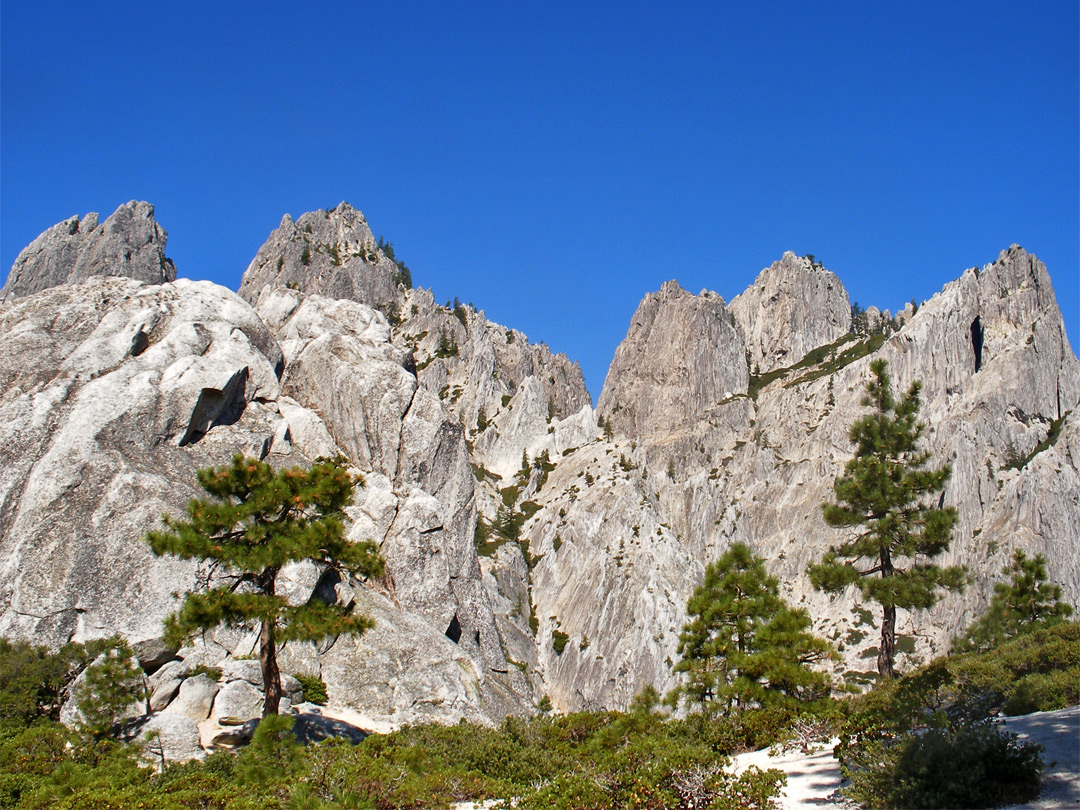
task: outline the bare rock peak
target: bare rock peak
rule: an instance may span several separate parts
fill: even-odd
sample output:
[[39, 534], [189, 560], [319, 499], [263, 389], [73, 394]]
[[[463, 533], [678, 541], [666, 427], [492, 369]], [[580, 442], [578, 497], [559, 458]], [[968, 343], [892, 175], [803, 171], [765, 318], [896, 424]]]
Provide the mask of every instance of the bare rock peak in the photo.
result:
[[397, 299], [399, 285], [402, 281], [401, 268], [373, 235], [363, 214], [345, 201], [332, 208], [306, 212], [295, 220], [287, 213], [260, 249], [244, 274], [239, 291], [242, 297], [254, 304], [264, 288], [292, 288], [333, 298], [352, 300], [380, 308]]
[[851, 326], [851, 309], [847, 292], [839, 278], [810, 256], [801, 257], [787, 250], [780, 260], [762, 270], [752, 285], [732, 301], [729, 307], [746, 342], [749, 362], [763, 373], [773, 369], [794, 365], [813, 349], [837, 340], [849, 331]]
[[75, 216], [61, 222], [45, 231], [19, 254], [0, 293], [0, 303], [63, 284], [76, 284], [96, 275], [128, 277], [154, 284], [176, 280], [175, 264], [165, 256], [167, 233], [155, 220], [153, 204], [133, 200], [121, 206], [101, 224], [97, 213], [90, 213], [81, 219]]

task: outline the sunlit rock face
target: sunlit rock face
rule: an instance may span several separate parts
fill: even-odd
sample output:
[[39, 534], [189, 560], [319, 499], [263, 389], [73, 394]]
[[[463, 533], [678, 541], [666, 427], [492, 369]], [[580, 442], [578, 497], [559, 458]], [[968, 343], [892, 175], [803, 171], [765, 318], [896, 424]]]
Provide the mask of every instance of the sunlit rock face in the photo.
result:
[[789, 251], [781, 259], [762, 271], [750, 287], [731, 301], [729, 308], [738, 326], [746, 347], [747, 362], [755, 373], [765, 373], [774, 369], [792, 366], [817, 347], [832, 343], [848, 333], [851, 325], [851, 306], [845, 289], [839, 278], [809, 257], [799, 257]]
[[[349, 537], [378, 542], [388, 566], [380, 582], [344, 581], [309, 563], [282, 572], [280, 592], [294, 605], [315, 597], [372, 615], [377, 628], [361, 638], [282, 647], [282, 671], [323, 676], [333, 704], [390, 725], [423, 720], [492, 722], [530, 708], [546, 693], [558, 709], [623, 708], [646, 683], [668, 689], [686, 602], [707, 565], [735, 541], [747, 542], [781, 580], [784, 597], [806, 608], [844, 656], [838, 671], [857, 681], [874, 666], [877, 608], [859, 614], [853, 592], [830, 598], [811, 589], [804, 571], [841, 534], [826, 527], [819, 508], [853, 451], [848, 438], [874, 358], [886, 359], [898, 390], [920, 381], [927, 442], [935, 464], [952, 465], [943, 501], [960, 513], [953, 546], [942, 562], [968, 565], [973, 583], [929, 611], [901, 613], [899, 630], [916, 640], [902, 647], [901, 669], [938, 651], [984, 608], [1014, 548], [1047, 555], [1051, 575], [1074, 605], [1080, 600], [1080, 366], [1067, 340], [1046, 268], [1015, 245], [982, 270], [970, 269], [920, 307], [906, 307], [895, 323], [875, 308], [866, 334], [854, 335], [848, 298], [837, 278], [811, 259], [785, 254], [729, 305], [716, 293], [691, 294], [672, 282], [645, 296], [630, 322], [594, 411], [577, 364], [465, 305], [437, 304], [428, 290], [406, 288], [398, 266], [375, 246], [360, 212], [345, 205], [284, 221], [251, 264], [239, 295], [207, 282], [126, 277], [135, 259], [108, 258], [85, 280], [69, 276], [90, 249], [66, 222], [34, 241], [0, 308], [0, 633], [54, 645], [118, 632], [152, 650], [175, 597], [206, 579], [195, 563], [153, 557], [141, 536], [200, 495], [194, 473], [243, 452], [281, 467], [341, 454], [365, 479], [349, 512]], [[255, 649], [252, 632], [222, 628], [162, 666], [156, 709], [216, 724], [211, 685], [182, 686], [193, 667], [231, 662]], [[135, 244], [150, 229], [135, 215], [110, 244]], [[200, 726], [205, 740], [230, 734]]]
[[346, 299], [382, 308], [397, 298], [399, 268], [378, 245], [362, 213], [344, 202], [332, 209], [305, 213], [295, 221], [287, 214], [261, 247], [245, 272], [239, 290], [240, 296], [254, 304], [263, 288], [291, 288], [336, 299]]
[[97, 275], [128, 277], [153, 284], [176, 280], [176, 270], [172, 261], [164, 256], [167, 233], [155, 220], [153, 206], [146, 202], [132, 201], [121, 206], [102, 223], [95, 212], [80, 218], [76, 216], [55, 225], [43, 233], [19, 254], [0, 293], [0, 303], [62, 284], [75, 284]]
[[[645, 297], [612, 364], [598, 408], [617, 428], [614, 440], [585, 444], [561, 460], [541, 492], [529, 496], [542, 506], [524, 526], [535, 565], [532, 574], [539, 661], [549, 693], [561, 707], [622, 706], [646, 682], [668, 688], [686, 601], [706, 565], [734, 541], [748, 542], [781, 580], [786, 599], [809, 609], [818, 629], [842, 649], [840, 670], [856, 680], [875, 666], [878, 607], [860, 615], [854, 592], [830, 599], [810, 587], [805, 567], [842, 536], [825, 525], [819, 509], [852, 452], [848, 428], [865, 411], [861, 401], [873, 359], [886, 359], [898, 390], [920, 380], [927, 442], [935, 463], [953, 467], [943, 503], [957, 507], [960, 518], [951, 550], [941, 562], [968, 565], [973, 581], [964, 594], [947, 595], [932, 611], [901, 612], [901, 630], [915, 639], [900, 659], [903, 667], [945, 650], [948, 640], [983, 610], [1014, 548], [1048, 556], [1051, 578], [1062, 584], [1069, 602], [1080, 602], [1080, 459], [1076, 413], [1080, 376], [1045, 269], [1039, 261], [1015, 246], [980, 271], [969, 270], [916, 311], [909, 312], [900, 331], [862, 338], [825, 329], [806, 342], [790, 334], [759, 345], [788, 346], [793, 365], [776, 367], [778, 352], [762, 352], [762, 377], [749, 377], [751, 387], [695, 412], [684, 405], [698, 390], [729, 391], [717, 381], [719, 358], [734, 356], [689, 326], [706, 310], [720, 311], [715, 296], [682, 294], [671, 286]], [[788, 266], [828, 278], [820, 268], [788, 256], [762, 275]], [[692, 332], [708, 361], [688, 355], [678, 336]], [[819, 289], [807, 284], [802, 302], [787, 301], [795, 310], [817, 306]], [[553, 644], [555, 630], [571, 637], [559, 654]], [[760, 279], [740, 299], [752, 299]], [[666, 338], [654, 342], [650, 332], [659, 329]]]

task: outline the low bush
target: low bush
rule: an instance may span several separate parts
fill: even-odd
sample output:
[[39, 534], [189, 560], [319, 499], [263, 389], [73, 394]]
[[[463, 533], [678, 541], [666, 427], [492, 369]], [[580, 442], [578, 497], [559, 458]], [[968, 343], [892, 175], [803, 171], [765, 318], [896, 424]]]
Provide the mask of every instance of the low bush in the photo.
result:
[[327, 684], [318, 676], [307, 675], [302, 673], [294, 673], [293, 677], [297, 679], [303, 688], [305, 702], [324, 705], [328, 699]]

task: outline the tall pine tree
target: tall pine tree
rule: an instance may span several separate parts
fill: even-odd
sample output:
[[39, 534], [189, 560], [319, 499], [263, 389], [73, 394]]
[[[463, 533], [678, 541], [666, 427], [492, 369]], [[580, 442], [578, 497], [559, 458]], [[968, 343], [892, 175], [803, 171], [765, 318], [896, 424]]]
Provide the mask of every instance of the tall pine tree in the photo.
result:
[[706, 569], [704, 580], [687, 603], [689, 619], [680, 635], [678, 651], [682, 657], [672, 670], [685, 675], [684, 682], [668, 696], [668, 703], [677, 704], [680, 699], [699, 706], [708, 714], [734, 706], [761, 705], [792, 705], [817, 699], [829, 692], [828, 675], [810, 669], [808, 665], [834, 655], [830, 644], [808, 633], [811, 622], [805, 610], [789, 608], [779, 594], [777, 579], [767, 574], [763, 561], [745, 544], [736, 543]]
[[383, 563], [373, 542], [351, 543], [344, 538], [343, 511], [352, 501], [355, 478], [348, 473], [342, 461], [319, 459], [309, 470], [297, 467], [276, 471], [262, 461], [237, 455], [228, 467], [200, 470], [197, 480], [211, 498], [189, 502], [186, 521], [165, 517], [166, 530], [148, 533], [147, 539], [155, 553], [209, 561], [216, 580], [223, 583], [204, 592], [186, 594], [179, 610], [166, 620], [166, 638], [177, 646], [197, 632], [221, 625], [260, 627], [259, 653], [265, 694], [263, 716], [277, 713], [281, 695], [280, 674], [277, 662], [277, 644], [290, 640], [315, 641], [337, 634], [361, 634], [375, 625], [371, 619], [314, 599], [294, 607], [276, 593], [277, 575], [288, 562], [308, 560], [323, 564], [345, 575], [369, 577], [382, 575]]
[[882, 605], [881, 635], [877, 662], [878, 674], [888, 679], [894, 676], [896, 610], [929, 608], [937, 602], [940, 590], [962, 590], [967, 580], [963, 566], [941, 567], [930, 561], [948, 549], [957, 515], [954, 508], [940, 506], [938, 496], [952, 471], [948, 466], [925, 470], [931, 454], [917, 447], [926, 426], [918, 420], [921, 385], [917, 380], [899, 400], [892, 395], [886, 360], [871, 362], [872, 376], [862, 403], [874, 409], [851, 425], [849, 436], [855, 447], [855, 456], [846, 464], [844, 474], [833, 482], [836, 502], [822, 505], [825, 522], [831, 527], [850, 530], [848, 538], [828, 551], [820, 562], [807, 569], [814, 587], [836, 593], [855, 583], [865, 599]]

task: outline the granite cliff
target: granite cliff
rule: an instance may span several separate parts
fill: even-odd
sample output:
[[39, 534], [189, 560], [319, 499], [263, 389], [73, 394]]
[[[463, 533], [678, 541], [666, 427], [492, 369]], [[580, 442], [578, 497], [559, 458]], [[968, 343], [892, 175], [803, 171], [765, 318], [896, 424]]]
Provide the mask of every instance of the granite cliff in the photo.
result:
[[[333, 599], [375, 615], [377, 628], [363, 637], [283, 649], [283, 671], [322, 674], [334, 704], [392, 724], [424, 719], [497, 719], [528, 710], [546, 693], [558, 709], [621, 707], [647, 682], [667, 689], [687, 597], [710, 562], [735, 540], [750, 544], [844, 654], [840, 674], [858, 684], [872, 667], [874, 635], [850, 592], [831, 600], [811, 589], [803, 571], [837, 537], [821, 520], [819, 507], [851, 451], [847, 438], [873, 358], [886, 358], [899, 386], [921, 379], [929, 448], [954, 469], [944, 499], [961, 513], [949, 561], [969, 565], [974, 583], [931, 611], [902, 614], [900, 631], [912, 635], [899, 664], [933, 654], [982, 609], [1012, 548], [1045, 553], [1070, 602], [1080, 602], [1080, 366], [1069, 344], [1045, 266], [1015, 245], [981, 269], [969, 269], [923, 305], [893, 320], [879, 310], [855, 325], [844, 285], [816, 261], [786, 253], [729, 304], [714, 292], [691, 294], [672, 280], [643, 298], [616, 353], [595, 411], [577, 364], [459, 302], [439, 306], [427, 290], [411, 288], [402, 266], [374, 239], [362, 214], [346, 204], [282, 221], [248, 267], [238, 295], [210, 283], [175, 279], [150, 205], [133, 202], [98, 227], [94, 216], [55, 225], [21, 254], [0, 297], [0, 537], [0, 633], [51, 644], [120, 632], [150, 650], [177, 591], [195, 586], [197, 566], [153, 557], [139, 538], [196, 495], [194, 471], [242, 452], [286, 466], [341, 452], [365, 478], [351, 513], [350, 537], [376, 539], [389, 565], [383, 582], [335, 582], [313, 567], [298, 566], [286, 579], [294, 599]], [[229, 662], [251, 650], [251, 635], [221, 629], [180, 663]], [[210, 699], [202, 723], [237, 717]]]

